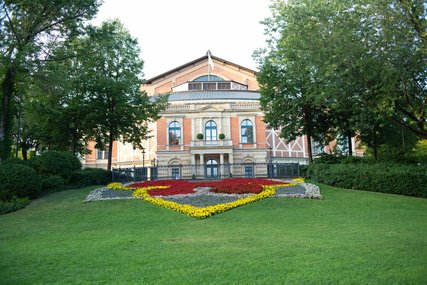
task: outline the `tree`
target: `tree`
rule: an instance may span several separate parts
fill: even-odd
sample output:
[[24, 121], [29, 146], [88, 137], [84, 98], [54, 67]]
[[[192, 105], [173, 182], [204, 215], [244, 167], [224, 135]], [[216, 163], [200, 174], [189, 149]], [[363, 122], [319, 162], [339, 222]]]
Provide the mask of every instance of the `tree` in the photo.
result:
[[[308, 104], [313, 108], [327, 114], [330, 125], [330, 135], [344, 134], [348, 137], [349, 147], [351, 151], [351, 137], [360, 131], [375, 133], [378, 126], [374, 122], [379, 122], [384, 118], [406, 128], [421, 138], [427, 137], [426, 105], [427, 107], [426, 66], [426, 7], [421, 0], [392, 1], [378, 0], [368, 2], [361, 0], [338, 1], [310, 0], [290, 0], [286, 1], [275, 1], [271, 7], [273, 17], [265, 19], [266, 32], [269, 37], [264, 55], [257, 54], [261, 69], [260, 76], [264, 76], [262, 71], [271, 69], [270, 64], [280, 71], [280, 76], [269, 78], [270, 84], [261, 83], [261, 95], [267, 103], [271, 98], [264, 90], [277, 94], [276, 101], [284, 106], [290, 105], [289, 98], [283, 92], [293, 93], [296, 89], [307, 98], [299, 102], [293, 101], [301, 109]], [[271, 110], [279, 116], [286, 112], [301, 112], [296, 107]], [[282, 125], [293, 124], [300, 128], [303, 124], [303, 116], [299, 123], [282, 121]], [[287, 83], [287, 90], [279, 87]]]
[[40, 0], [36, 1], [26, 0], [19, 1], [5, 0], [0, 3], [0, 97], [0, 161], [9, 155], [11, 144], [11, 121], [16, 112], [16, 106], [14, 98], [16, 94], [16, 88], [22, 76], [31, 76], [38, 68], [39, 63], [55, 59], [51, 57], [52, 49], [63, 43], [65, 39], [78, 35], [85, 21], [91, 19], [95, 14], [100, 3], [96, 0], [66, 0], [62, 1]]
[[88, 96], [89, 91], [86, 82], [86, 67], [82, 65], [82, 60], [91, 56], [91, 52], [81, 45], [81, 38], [76, 38], [56, 49], [53, 53], [56, 58], [64, 58], [60, 61], [48, 61], [43, 63], [41, 71], [33, 75], [33, 79], [28, 91], [26, 101], [25, 116], [28, 117], [27, 124], [27, 131], [23, 134], [30, 134], [39, 141], [39, 146], [53, 150], [70, 151], [76, 154], [85, 152], [85, 139], [87, 135], [89, 126], [87, 124], [88, 109], [86, 107], [89, 101]]
[[[331, 127], [331, 117], [328, 109], [325, 105], [326, 101], [322, 100], [322, 91], [319, 87], [322, 83], [318, 74], [322, 60], [317, 55], [310, 52], [310, 45], [321, 44], [321, 40], [308, 13], [301, 14], [299, 10], [290, 5], [286, 5], [279, 0], [272, 7], [274, 17], [264, 21], [269, 38], [267, 50], [257, 52], [255, 56], [260, 64], [260, 71], [257, 77], [260, 87], [261, 98], [260, 102], [265, 114], [265, 121], [272, 127], [281, 129], [281, 136], [289, 141], [300, 135], [307, 135], [309, 162], [313, 161], [311, 144], [313, 140], [317, 142], [326, 143], [331, 140], [331, 135], [334, 131]], [[305, 39], [310, 38], [310, 43]]]
[[142, 148], [142, 141], [148, 137], [148, 122], [159, 118], [158, 112], [166, 106], [165, 98], [158, 99], [150, 98], [139, 89], [142, 82], [140, 78], [142, 74], [143, 62], [139, 57], [140, 53], [136, 39], [133, 39], [118, 20], [104, 22], [99, 28], [93, 29], [85, 40], [85, 44], [91, 52], [91, 56], [83, 59], [81, 64], [85, 67], [87, 87], [89, 91], [86, 108], [88, 112], [88, 125], [91, 127], [87, 137], [96, 140], [96, 148], [103, 149], [108, 145], [108, 169], [111, 170], [113, 143], [117, 140], [132, 143], [135, 148]]

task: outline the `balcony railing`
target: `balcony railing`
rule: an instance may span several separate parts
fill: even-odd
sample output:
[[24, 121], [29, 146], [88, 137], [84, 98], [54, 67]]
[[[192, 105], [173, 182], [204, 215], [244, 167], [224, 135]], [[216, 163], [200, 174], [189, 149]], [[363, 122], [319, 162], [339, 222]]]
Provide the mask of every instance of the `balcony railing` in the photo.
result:
[[203, 147], [207, 148], [224, 147], [231, 147], [233, 144], [231, 140], [214, 140], [210, 141], [206, 140], [197, 140], [191, 142], [191, 147]]

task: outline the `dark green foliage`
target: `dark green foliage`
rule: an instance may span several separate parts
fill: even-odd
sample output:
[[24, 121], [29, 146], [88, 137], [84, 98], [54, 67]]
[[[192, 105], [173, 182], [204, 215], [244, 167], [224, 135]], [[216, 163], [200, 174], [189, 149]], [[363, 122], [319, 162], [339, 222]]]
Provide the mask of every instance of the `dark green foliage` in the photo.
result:
[[70, 184], [71, 184], [82, 187], [92, 185], [105, 185], [111, 182], [111, 176], [112, 178], [111, 172], [103, 169], [84, 169], [77, 171], [73, 172], [70, 180]]
[[15, 197], [19, 198], [28, 197], [34, 197], [40, 192], [41, 186], [41, 181], [39, 177], [35, 171], [31, 167], [23, 165], [17, 164], [6, 164], [0, 166], [0, 201], [9, 201]]
[[350, 189], [354, 189], [412, 196], [427, 198], [427, 167], [423, 166], [395, 164], [393, 163], [377, 163], [373, 164], [365, 163], [350, 164], [342, 163], [331, 164], [319, 163], [315, 163], [309, 166], [307, 173], [307, 177], [329, 185]]
[[31, 166], [36, 170], [38, 174], [44, 177], [55, 175], [60, 175], [67, 183], [75, 167], [71, 161], [70, 156], [63, 152], [55, 151], [49, 151], [35, 157], [30, 160]]
[[44, 192], [51, 192], [52, 190], [56, 190], [60, 189], [64, 187], [65, 183], [64, 179], [61, 176], [55, 175], [51, 176], [49, 176], [43, 179], [42, 182], [42, 188]]
[[16, 158], [12, 158], [8, 159], [2, 162], [4, 164], [17, 164], [29, 166], [29, 165], [28, 161], [23, 160]]
[[205, 136], [201, 133], [198, 133], [196, 137], [197, 139], [202, 140], [204, 137]]
[[218, 137], [219, 137], [219, 139], [223, 140], [225, 137], [226, 136], [222, 133], [220, 133]]
[[317, 158], [313, 161], [316, 163], [322, 163], [327, 164], [338, 163], [342, 161], [343, 157], [344, 156], [340, 156], [324, 153], [320, 153], [322, 154], [317, 155]]
[[[22, 94], [26, 80], [33, 83], [45, 77], [43, 70], [47, 62], [60, 61], [64, 58], [52, 56], [52, 50], [64, 44], [81, 33], [83, 28], [95, 14], [101, 2], [94, 0], [67, 0], [55, 1], [45, 0], [31, 1], [25, 0], [23, 1], [1, 1], [0, 8], [0, 136], [0, 159], [6, 159], [9, 155], [12, 142], [12, 121], [18, 110], [15, 99]], [[65, 80], [59, 79], [57, 81], [45, 82], [55, 89], [60, 89], [60, 83]]]
[[12, 212], [25, 208], [30, 202], [30, 200], [26, 197], [22, 198], [18, 198], [14, 197], [9, 201], [0, 201], [0, 215]]
[[73, 153], [69, 152], [63, 152], [63, 153], [67, 158], [72, 165], [72, 171], [79, 170], [82, 168], [82, 163], [80, 161]]
[[307, 172], [308, 168], [308, 165], [302, 165], [298, 166], [300, 167], [300, 176], [302, 177], [306, 177]]

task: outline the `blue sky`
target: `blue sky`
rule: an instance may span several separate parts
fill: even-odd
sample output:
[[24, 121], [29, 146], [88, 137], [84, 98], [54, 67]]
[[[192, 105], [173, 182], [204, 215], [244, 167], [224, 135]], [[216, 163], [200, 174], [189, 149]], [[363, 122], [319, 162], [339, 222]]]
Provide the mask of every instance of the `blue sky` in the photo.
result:
[[98, 24], [107, 19], [119, 18], [133, 36], [137, 38], [141, 49], [141, 57], [145, 62], [144, 71], [146, 80], [204, 55], [209, 48], [214, 55], [251, 69], [256, 69], [256, 64], [252, 57], [254, 50], [265, 46], [264, 27], [259, 22], [270, 15], [269, 6], [271, 0], [217, 0], [213, 1], [197, 0], [182, 0], [178, 1], [170, 0], [104, 0], [97, 17], [92, 23]]

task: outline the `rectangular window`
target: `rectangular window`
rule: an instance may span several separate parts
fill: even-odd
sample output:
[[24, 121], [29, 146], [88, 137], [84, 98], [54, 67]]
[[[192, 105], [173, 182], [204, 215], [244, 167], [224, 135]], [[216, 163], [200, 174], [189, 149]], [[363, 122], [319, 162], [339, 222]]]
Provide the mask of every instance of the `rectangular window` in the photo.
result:
[[250, 166], [245, 166], [244, 169], [245, 176], [246, 178], [251, 177], [253, 177], [253, 166], [249, 165]]
[[216, 90], [216, 83], [203, 83], [203, 90]]
[[176, 167], [172, 168], [171, 173], [172, 171], [171, 175], [171, 178], [174, 179], [180, 179], [180, 168]]
[[202, 88], [202, 84], [200, 83], [189, 83], [189, 90], [201, 90]]
[[97, 159], [99, 160], [108, 159], [108, 150], [108, 146], [106, 146], [106, 148], [107, 150], [103, 151], [104, 150], [97, 149]]
[[218, 83], [218, 90], [230, 90], [231, 88], [231, 83], [227, 82], [229, 83]]
[[248, 143], [248, 144], [252, 144], [254, 142], [253, 137], [253, 128], [251, 127], [244, 127], [246, 128], [242, 128], [242, 138], [241, 136], [242, 142], [243, 144]]

